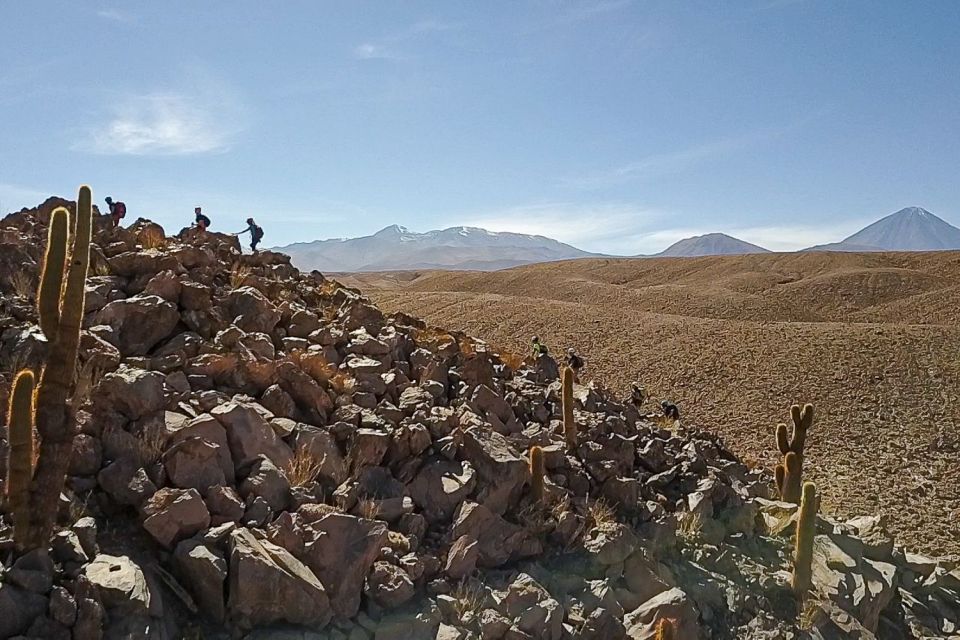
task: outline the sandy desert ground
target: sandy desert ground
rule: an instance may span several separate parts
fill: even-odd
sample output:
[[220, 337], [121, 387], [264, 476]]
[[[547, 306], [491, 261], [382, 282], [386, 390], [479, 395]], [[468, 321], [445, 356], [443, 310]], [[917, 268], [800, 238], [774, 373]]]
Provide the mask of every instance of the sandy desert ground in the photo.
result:
[[807, 253], [677, 259], [604, 259], [542, 264], [495, 272], [404, 272], [338, 276], [341, 281], [361, 288], [387, 310], [416, 314], [437, 325], [464, 330], [503, 348], [525, 354], [530, 336], [537, 333], [555, 354], [573, 345], [587, 358], [587, 376], [624, 393], [631, 382], [640, 381], [655, 400], [667, 398], [678, 402], [685, 422], [718, 431], [746, 459], [771, 467], [777, 460], [773, 431], [777, 421], [788, 421], [789, 404], [813, 402], [818, 413], [807, 444], [807, 477], [815, 480], [825, 495], [824, 510], [846, 515], [882, 512], [902, 543], [933, 553], [960, 554], [960, 334], [960, 252], [914, 254], [869, 254]]

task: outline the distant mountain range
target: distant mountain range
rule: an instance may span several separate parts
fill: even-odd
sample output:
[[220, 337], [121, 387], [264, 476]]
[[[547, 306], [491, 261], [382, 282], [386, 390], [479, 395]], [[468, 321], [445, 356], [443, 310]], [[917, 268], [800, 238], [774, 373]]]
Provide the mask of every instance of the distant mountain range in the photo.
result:
[[423, 233], [412, 232], [398, 225], [391, 225], [372, 235], [349, 239], [334, 239], [292, 244], [275, 249], [291, 256], [293, 263], [302, 270], [356, 272], [433, 269], [460, 270], [496, 270], [527, 264], [596, 256], [561, 242], [542, 236], [502, 232], [492, 232], [472, 227], [455, 227]]
[[[442, 269], [449, 270], [497, 270], [525, 264], [591, 257], [609, 257], [588, 252], [543, 236], [488, 231], [472, 227], [455, 227], [417, 234], [394, 224], [370, 236], [291, 244], [277, 249], [291, 256], [294, 264], [305, 271], [315, 269], [327, 272], [347, 272]], [[959, 250], [960, 246], [960, 230], [928, 211], [918, 207], [908, 207], [883, 218], [839, 242], [811, 247], [802, 251], [845, 251], [850, 252]], [[768, 253], [767, 249], [722, 233], [711, 233], [680, 240], [654, 256], [637, 257], [687, 257]]]
[[658, 257], [692, 257], [716, 255], [731, 255], [761, 253], [769, 253], [769, 250], [723, 233], [712, 233], [704, 235], [696, 236], [680, 240], [655, 256]]

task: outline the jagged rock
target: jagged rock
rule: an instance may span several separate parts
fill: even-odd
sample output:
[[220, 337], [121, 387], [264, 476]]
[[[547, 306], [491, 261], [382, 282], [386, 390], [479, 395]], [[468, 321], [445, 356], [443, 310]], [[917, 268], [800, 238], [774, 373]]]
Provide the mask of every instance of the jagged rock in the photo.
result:
[[10, 569], [6, 573], [3, 579], [25, 590], [40, 594], [45, 594], [49, 592], [53, 584], [55, 568], [52, 561], [45, 551], [37, 549], [26, 553], [17, 558]]
[[211, 516], [211, 525], [216, 526], [225, 522], [232, 522], [239, 521], [244, 515], [245, 510], [243, 502], [236, 490], [228, 486], [213, 486], [205, 493], [205, 501]]
[[395, 608], [410, 600], [416, 594], [416, 589], [409, 575], [399, 567], [383, 561], [374, 563], [372, 570], [367, 578], [366, 594], [379, 604], [387, 608]]
[[318, 476], [329, 483], [338, 485], [346, 479], [348, 471], [348, 467], [333, 436], [326, 429], [305, 425], [299, 425], [294, 440], [295, 448], [299, 451], [306, 451], [312, 460], [318, 461]]
[[431, 522], [447, 522], [459, 505], [474, 491], [476, 484], [476, 475], [472, 466], [466, 462], [457, 462], [437, 460], [426, 465], [408, 487], [414, 502]]
[[192, 419], [172, 412], [165, 412], [165, 422], [167, 431], [171, 433], [168, 443], [171, 447], [176, 446], [177, 443], [196, 436], [217, 447], [217, 460], [224, 477], [225, 483], [232, 485], [235, 481], [235, 469], [233, 457], [228, 441], [226, 431], [219, 421], [210, 414], [204, 413]]
[[267, 456], [278, 468], [285, 468], [289, 465], [292, 455], [290, 448], [278, 437], [264, 415], [266, 412], [259, 405], [234, 399], [211, 410], [210, 414], [224, 426], [233, 460], [237, 467], [243, 467], [252, 463], [261, 455]]
[[53, 587], [50, 597], [48, 613], [51, 619], [66, 627], [71, 627], [76, 623], [77, 617], [77, 604], [75, 599], [69, 591], [61, 586]]
[[387, 528], [383, 523], [341, 514], [329, 514], [303, 527], [305, 539], [304, 561], [313, 571], [326, 588], [332, 609], [337, 615], [348, 617], [355, 616], [359, 608], [361, 589], [364, 580], [387, 537]]
[[628, 558], [639, 545], [639, 541], [631, 528], [619, 523], [608, 523], [591, 531], [584, 543], [584, 549], [595, 556], [597, 561], [605, 565], [613, 565], [622, 562]]
[[157, 296], [142, 295], [111, 302], [96, 314], [95, 323], [99, 325], [107, 325], [113, 330], [105, 339], [119, 349], [124, 356], [134, 356], [145, 355], [162, 340], [170, 336], [180, 319], [180, 315], [175, 304], [168, 302]]
[[231, 617], [247, 627], [285, 622], [319, 629], [326, 625], [331, 616], [330, 601], [323, 586], [310, 569], [283, 549], [266, 541], [258, 540], [249, 529], [238, 529], [230, 535], [229, 598], [228, 607]]
[[186, 438], [174, 444], [163, 454], [162, 459], [170, 482], [176, 487], [186, 489], [192, 488], [204, 494], [209, 487], [223, 485], [226, 481], [223, 470], [220, 465], [219, 445], [210, 442], [203, 438], [194, 436]]
[[148, 476], [145, 469], [136, 462], [128, 458], [121, 458], [109, 464], [101, 470], [97, 477], [98, 483], [118, 504], [138, 507], [153, 495], [158, 489]]
[[178, 573], [193, 595], [201, 611], [219, 624], [224, 621], [226, 613], [224, 598], [224, 586], [227, 576], [227, 563], [221, 552], [214, 547], [205, 544], [198, 540], [192, 539], [180, 542], [174, 551], [173, 560]]
[[47, 610], [47, 599], [43, 596], [17, 587], [11, 584], [0, 582], [0, 637], [11, 638], [25, 632], [33, 621]]
[[656, 625], [660, 619], [671, 619], [674, 623], [678, 638], [699, 638], [698, 613], [688, 597], [683, 591], [677, 588], [672, 588], [649, 599], [639, 607], [625, 616], [624, 623], [628, 638], [644, 640], [653, 640], [656, 633]]
[[484, 567], [497, 567], [508, 561], [512, 555], [519, 551], [527, 537], [527, 533], [520, 527], [508, 522], [482, 505], [468, 501], [463, 501], [455, 516], [451, 534], [455, 540], [465, 536], [478, 541], [479, 545], [478, 565]]
[[144, 615], [149, 612], [151, 605], [151, 591], [141, 568], [128, 557], [100, 554], [84, 569], [84, 575], [97, 590], [100, 602], [108, 608], [120, 614], [134, 615]]
[[241, 496], [248, 500], [252, 497], [259, 497], [266, 501], [272, 511], [281, 511], [287, 507], [290, 497], [290, 484], [284, 472], [279, 469], [268, 457], [261, 455], [253, 464], [249, 475], [243, 482], [239, 490]]
[[143, 508], [146, 518], [143, 523], [144, 528], [157, 542], [166, 547], [171, 547], [178, 541], [210, 527], [210, 514], [199, 493], [194, 489], [159, 489]]
[[95, 395], [95, 401], [122, 413], [128, 419], [135, 420], [163, 409], [167, 403], [164, 394], [164, 378], [162, 374], [124, 365], [117, 370], [103, 376], [98, 384]]
[[479, 496], [479, 500], [485, 507], [498, 514], [503, 514], [511, 504], [516, 502], [528, 477], [528, 464], [510, 445], [506, 439], [500, 434], [471, 427], [464, 433], [462, 450], [464, 458], [475, 468], [484, 487]]
[[280, 314], [273, 303], [258, 290], [248, 286], [243, 286], [230, 292], [223, 301], [229, 317], [233, 318], [236, 325], [245, 332], [259, 332], [269, 334], [280, 320]]
[[518, 629], [534, 637], [546, 640], [559, 640], [563, 635], [563, 627], [564, 611], [560, 603], [550, 596], [549, 592], [527, 574], [521, 573], [508, 588], [506, 596], [501, 605], [501, 613], [513, 620]]
[[476, 568], [480, 549], [478, 541], [470, 536], [465, 534], [456, 539], [451, 545], [448, 554], [445, 570], [446, 575], [452, 580], [459, 580], [471, 574]]
[[69, 474], [77, 476], [92, 476], [100, 471], [102, 460], [102, 448], [99, 440], [89, 434], [79, 433], [74, 437], [72, 454], [70, 460]]

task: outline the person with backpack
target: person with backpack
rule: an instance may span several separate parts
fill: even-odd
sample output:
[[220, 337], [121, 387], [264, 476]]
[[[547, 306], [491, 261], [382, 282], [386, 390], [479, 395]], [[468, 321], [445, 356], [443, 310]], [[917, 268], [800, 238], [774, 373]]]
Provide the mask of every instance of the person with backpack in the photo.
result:
[[532, 336], [532, 356], [534, 360], [538, 359], [542, 355], [548, 354], [548, 350], [545, 344], [542, 344], [538, 336]]
[[109, 195], [105, 200], [108, 205], [113, 228], [119, 227], [121, 220], [125, 217], [126, 211], [125, 203], [118, 201], [115, 202]]
[[195, 207], [195, 226], [199, 229], [201, 233], [205, 233], [209, 227], [211, 223], [210, 219], [205, 215], [201, 212], [201, 207]]
[[253, 252], [257, 254], [257, 246], [262, 239], [264, 233], [262, 228], [256, 224], [253, 218], [249, 218], [246, 220], [248, 227], [242, 231], [235, 234], [234, 235], [238, 236], [248, 232], [251, 234], [251, 242], [250, 246]]
[[566, 361], [568, 366], [573, 372], [575, 381], [579, 381], [579, 374], [584, 366], [584, 361], [576, 352], [573, 347], [567, 349]]

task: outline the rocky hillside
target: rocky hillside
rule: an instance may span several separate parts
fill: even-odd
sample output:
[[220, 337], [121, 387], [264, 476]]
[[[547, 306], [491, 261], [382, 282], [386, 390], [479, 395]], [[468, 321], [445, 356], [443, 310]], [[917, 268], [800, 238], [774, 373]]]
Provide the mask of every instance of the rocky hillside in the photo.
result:
[[770, 253], [767, 249], [722, 233], [711, 233], [683, 239], [675, 243], [660, 253], [655, 257], [695, 257], [721, 255], [738, 255], [760, 253]]
[[595, 255], [546, 237], [514, 233], [494, 232], [472, 227], [457, 227], [420, 233], [412, 232], [402, 226], [391, 225], [370, 236], [346, 239], [335, 239], [293, 244], [276, 249], [291, 256], [293, 265], [305, 270], [360, 272], [418, 269], [495, 270], [526, 264], [586, 257]]
[[[665, 420], [592, 384], [562, 392], [555, 365], [546, 357], [532, 364], [468, 336], [435, 328], [404, 314], [386, 316], [358, 292], [316, 273], [300, 273], [283, 254], [242, 255], [234, 237], [167, 235], [148, 220], [114, 232], [97, 220], [73, 404], [77, 427], [56, 533], [48, 547], [22, 553], [14, 548], [8, 511], [0, 520], [0, 638], [194, 638], [428, 639], [620, 638], [651, 639], [666, 631], [679, 638], [944, 638], [960, 630], [960, 573], [950, 561], [915, 555], [895, 544], [879, 518], [810, 519], [812, 589], [802, 604], [791, 587], [797, 505], [774, 500], [772, 473], [743, 463], [706, 429]], [[35, 292], [50, 211], [58, 201], [0, 222], [0, 388], [6, 393], [15, 370], [42, 365], [50, 347], [37, 324]], [[0, 442], [0, 478], [12, 468], [7, 440]]]

